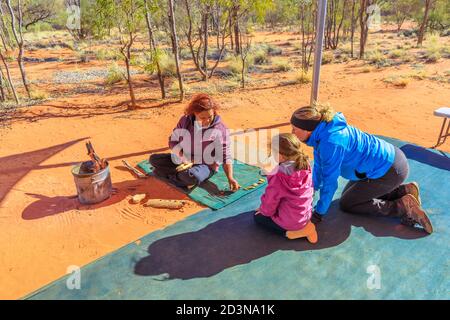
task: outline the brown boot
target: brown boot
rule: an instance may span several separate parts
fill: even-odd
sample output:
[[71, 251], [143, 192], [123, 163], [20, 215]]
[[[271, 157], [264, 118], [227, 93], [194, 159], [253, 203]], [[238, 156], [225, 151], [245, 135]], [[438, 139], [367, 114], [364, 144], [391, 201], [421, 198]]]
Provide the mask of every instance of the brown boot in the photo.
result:
[[433, 232], [433, 228], [431, 222], [428, 217], [425, 211], [421, 207], [418, 200], [411, 194], [407, 194], [401, 198], [396, 201], [398, 212], [401, 216], [402, 223], [410, 226], [414, 226], [416, 222], [423, 227], [426, 232], [430, 234]]
[[309, 242], [314, 244], [318, 242], [318, 237], [315, 226], [310, 220], [307, 225], [302, 229], [293, 231], [287, 231], [286, 233], [286, 237], [292, 240], [301, 238], [306, 237]]
[[419, 192], [419, 186], [416, 182], [412, 182], [401, 186], [399, 187], [403, 189], [404, 194], [411, 194], [418, 202], [421, 207], [422, 204]]

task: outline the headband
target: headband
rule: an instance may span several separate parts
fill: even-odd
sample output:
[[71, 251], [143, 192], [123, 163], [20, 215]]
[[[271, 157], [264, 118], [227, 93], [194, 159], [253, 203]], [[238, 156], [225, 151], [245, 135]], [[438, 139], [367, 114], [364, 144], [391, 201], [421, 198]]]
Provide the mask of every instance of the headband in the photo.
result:
[[300, 119], [295, 116], [295, 112], [292, 116], [290, 121], [292, 125], [293, 125], [298, 128], [309, 131], [314, 131], [315, 129], [319, 124], [322, 120], [322, 115], [321, 118], [318, 120], [314, 120], [310, 119], [308, 120], [304, 119]]

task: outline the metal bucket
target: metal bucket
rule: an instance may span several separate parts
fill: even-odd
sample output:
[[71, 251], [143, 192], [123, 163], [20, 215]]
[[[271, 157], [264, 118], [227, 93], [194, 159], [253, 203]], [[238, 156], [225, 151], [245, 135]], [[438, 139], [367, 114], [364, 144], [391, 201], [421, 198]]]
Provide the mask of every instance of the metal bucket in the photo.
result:
[[94, 173], [84, 173], [80, 172], [80, 168], [82, 164], [80, 164], [72, 168], [72, 172], [77, 190], [78, 198], [81, 204], [93, 204], [98, 203], [107, 199], [111, 196], [112, 192], [112, 185], [110, 173], [109, 164], [105, 168], [98, 172]]

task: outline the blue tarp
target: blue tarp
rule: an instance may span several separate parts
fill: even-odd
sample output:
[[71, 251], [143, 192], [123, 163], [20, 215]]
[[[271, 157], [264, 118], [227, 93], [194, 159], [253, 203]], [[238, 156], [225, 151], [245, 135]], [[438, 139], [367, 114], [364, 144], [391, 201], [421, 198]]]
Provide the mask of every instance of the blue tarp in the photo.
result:
[[[335, 200], [326, 220], [318, 225], [319, 243], [314, 246], [303, 239], [291, 241], [271, 233], [254, 224], [251, 210], [259, 206], [259, 199], [264, 190], [258, 190], [219, 210], [207, 209], [162, 230], [151, 233], [143, 238], [140, 244], [132, 243], [86, 266], [81, 269], [81, 290], [69, 290], [66, 285], [67, 277], [62, 278], [32, 294], [27, 298], [36, 299], [450, 299], [449, 237], [450, 227], [450, 160], [447, 154], [425, 149], [396, 140], [384, 138], [402, 148], [408, 157], [411, 169], [409, 181], [418, 181], [421, 187], [423, 206], [430, 216], [435, 232], [428, 236], [424, 231], [403, 226], [395, 219], [365, 215], [353, 215], [340, 212]], [[337, 199], [346, 181], [341, 180], [335, 198]]]

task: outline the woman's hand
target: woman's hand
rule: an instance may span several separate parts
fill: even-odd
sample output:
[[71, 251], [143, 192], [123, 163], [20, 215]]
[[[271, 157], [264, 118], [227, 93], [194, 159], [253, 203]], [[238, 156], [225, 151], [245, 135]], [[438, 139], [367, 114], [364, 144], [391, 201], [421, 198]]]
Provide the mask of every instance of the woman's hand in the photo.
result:
[[237, 191], [240, 187], [239, 183], [233, 178], [230, 178], [229, 181], [229, 186], [231, 191]]
[[254, 215], [262, 214], [261, 213], [260, 208], [259, 208], [255, 210], [255, 214]]
[[212, 169], [217, 172], [219, 168], [220, 165], [216, 162], [214, 162], [211, 166]]

